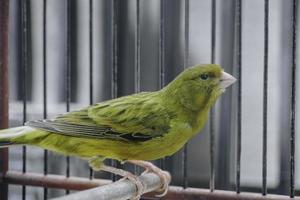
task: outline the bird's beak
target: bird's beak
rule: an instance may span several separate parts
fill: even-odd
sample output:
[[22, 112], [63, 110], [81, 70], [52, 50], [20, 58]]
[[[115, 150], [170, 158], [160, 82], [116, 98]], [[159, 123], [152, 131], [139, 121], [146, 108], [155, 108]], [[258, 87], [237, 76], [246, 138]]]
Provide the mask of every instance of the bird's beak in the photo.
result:
[[221, 90], [225, 91], [225, 89], [234, 83], [237, 79], [231, 75], [223, 71], [222, 71], [220, 79], [220, 83], [219, 83]]

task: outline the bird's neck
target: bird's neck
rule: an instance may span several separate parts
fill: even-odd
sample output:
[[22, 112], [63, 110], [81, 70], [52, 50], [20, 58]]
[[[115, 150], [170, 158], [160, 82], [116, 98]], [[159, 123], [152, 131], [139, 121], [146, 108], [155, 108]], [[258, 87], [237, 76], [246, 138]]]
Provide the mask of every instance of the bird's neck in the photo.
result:
[[193, 130], [193, 134], [195, 134], [201, 130], [207, 120], [209, 110], [213, 105], [217, 99], [220, 94], [216, 92], [209, 95], [207, 95], [203, 97], [199, 96], [199, 98], [204, 98], [200, 100], [202, 103], [198, 106], [190, 106], [189, 102], [185, 102], [181, 99], [183, 98], [182, 94], [179, 89], [173, 89], [165, 88], [167, 89], [160, 91], [162, 92], [162, 96], [165, 100], [165, 102], [168, 102], [168, 106], [175, 108], [176, 108], [176, 112], [180, 115], [181, 120], [185, 121], [189, 124], [190, 124]]

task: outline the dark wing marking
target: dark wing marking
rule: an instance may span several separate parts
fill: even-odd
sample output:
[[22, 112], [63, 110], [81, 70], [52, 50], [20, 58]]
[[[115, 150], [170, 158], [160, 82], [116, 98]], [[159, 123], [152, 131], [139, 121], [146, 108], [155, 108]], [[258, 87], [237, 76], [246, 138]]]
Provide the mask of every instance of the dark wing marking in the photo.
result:
[[152, 137], [141, 134], [135, 133], [136, 134], [120, 133], [113, 131], [112, 130], [112, 129], [108, 127], [102, 127], [94, 125], [81, 125], [64, 122], [60, 122], [55, 120], [38, 120], [36, 121], [30, 121], [25, 124], [27, 126], [38, 129], [51, 132], [57, 133], [68, 136], [77, 137], [81, 137], [99, 139], [113, 139], [127, 141], [141, 142], [146, 141], [152, 138]]

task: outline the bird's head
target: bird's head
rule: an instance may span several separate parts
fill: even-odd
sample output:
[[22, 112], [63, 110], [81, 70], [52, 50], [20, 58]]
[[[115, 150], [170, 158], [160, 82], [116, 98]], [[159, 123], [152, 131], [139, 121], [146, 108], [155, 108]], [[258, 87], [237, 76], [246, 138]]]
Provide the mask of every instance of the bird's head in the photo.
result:
[[196, 111], [205, 108], [210, 108], [216, 100], [225, 90], [225, 89], [236, 81], [234, 77], [224, 71], [219, 65], [213, 64], [205, 64], [201, 65], [197, 65], [190, 67], [186, 69], [180, 74], [167, 86], [165, 90], [168, 95], [180, 102], [183, 106], [191, 110]]

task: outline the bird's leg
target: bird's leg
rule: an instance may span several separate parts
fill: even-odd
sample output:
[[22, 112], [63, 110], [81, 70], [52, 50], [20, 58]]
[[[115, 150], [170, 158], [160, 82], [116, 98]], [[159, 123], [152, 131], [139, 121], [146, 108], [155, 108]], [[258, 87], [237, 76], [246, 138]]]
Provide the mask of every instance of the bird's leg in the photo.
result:
[[139, 160], [128, 160], [127, 162], [140, 166], [146, 169], [145, 170], [143, 173], [143, 174], [145, 173], [152, 172], [156, 174], [160, 177], [162, 183], [162, 187], [160, 190], [164, 191], [163, 192], [162, 194], [158, 195], [155, 196], [160, 197], [165, 196], [168, 191], [168, 187], [171, 180], [171, 176], [169, 172], [165, 171], [162, 170], [150, 162]]
[[126, 178], [132, 182], [136, 185], [137, 191], [136, 196], [133, 198], [136, 199], [140, 199], [144, 191], [144, 187], [142, 183], [138, 177], [131, 173], [127, 171], [113, 167], [105, 165], [102, 161], [105, 160], [101, 157], [96, 157], [89, 160], [89, 164], [92, 169], [96, 171], [104, 171], [112, 173], [123, 177]]

